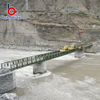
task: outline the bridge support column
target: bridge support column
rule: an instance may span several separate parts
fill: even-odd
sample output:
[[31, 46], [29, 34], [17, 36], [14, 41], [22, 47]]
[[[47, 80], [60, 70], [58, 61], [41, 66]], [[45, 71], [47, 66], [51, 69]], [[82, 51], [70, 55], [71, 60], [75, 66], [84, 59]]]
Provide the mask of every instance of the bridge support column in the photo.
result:
[[46, 64], [45, 62], [41, 62], [41, 63], [34, 64], [33, 67], [33, 74], [37, 74], [38, 73], [42, 74], [46, 72], [47, 71]]
[[14, 89], [15, 87], [16, 89], [16, 80], [15, 73], [16, 72], [12, 71], [9, 70], [8, 72], [8, 69], [3, 68], [5, 69], [0, 69], [0, 94], [7, 92]]
[[75, 56], [76, 58], [80, 58], [84, 56], [84, 49], [80, 50], [75, 51]]

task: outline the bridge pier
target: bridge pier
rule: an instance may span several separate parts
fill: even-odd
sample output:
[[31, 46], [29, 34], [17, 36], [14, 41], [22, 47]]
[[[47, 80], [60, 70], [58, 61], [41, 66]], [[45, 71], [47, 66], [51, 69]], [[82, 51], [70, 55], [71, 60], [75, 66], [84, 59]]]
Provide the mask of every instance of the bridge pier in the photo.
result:
[[47, 71], [46, 62], [43, 62], [35, 64], [33, 66], [33, 74], [38, 74], [36, 73], [42, 74], [46, 72]]
[[76, 58], [80, 58], [84, 56], [84, 49], [79, 50], [75, 51], [75, 56]]
[[16, 81], [15, 72], [14, 71], [10, 71], [10, 70], [3, 68], [5, 69], [0, 69], [0, 94], [5, 93], [9, 91], [14, 89], [15, 87], [16, 89]]

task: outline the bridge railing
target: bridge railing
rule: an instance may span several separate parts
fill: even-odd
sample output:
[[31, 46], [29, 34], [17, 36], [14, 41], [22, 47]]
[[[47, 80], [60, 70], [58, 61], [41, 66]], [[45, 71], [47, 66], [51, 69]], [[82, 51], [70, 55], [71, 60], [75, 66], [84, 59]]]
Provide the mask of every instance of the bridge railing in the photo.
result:
[[1, 68], [11, 68], [9, 69], [13, 70], [27, 66], [35, 63], [38, 63], [48, 60], [59, 57], [66, 54], [74, 51], [74, 49], [72, 50], [68, 50], [63, 52], [57, 51], [47, 53], [34, 56], [24, 58], [16, 60], [10, 61], [9, 62], [1, 63]]
[[[1, 68], [9, 68], [10, 70], [14, 70], [20, 68], [30, 65], [37, 63], [41, 63], [41, 62], [55, 58], [68, 54], [76, 51], [80, 49], [78, 47], [81, 45], [77, 46], [74, 48], [70, 50], [68, 50], [61, 52], [59, 50], [57, 51], [50, 52], [38, 55], [24, 58], [11, 61], [3, 63], [1, 63]], [[91, 47], [92, 45], [93, 44], [88, 44], [86, 45], [82, 45], [82, 49], [83, 48]]]
[[13, 70], [24, 67], [25, 66], [31, 65], [32, 64], [37, 63], [50, 59], [50, 56], [52, 58], [55, 53], [59, 53], [59, 51], [53, 51], [55, 52], [51, 52], [47, 53], [34, 56], [24, 58], [11, 61], [5, 62], [6, 63], [1, 63], [1, 68], [11, 68], [9, 69]]

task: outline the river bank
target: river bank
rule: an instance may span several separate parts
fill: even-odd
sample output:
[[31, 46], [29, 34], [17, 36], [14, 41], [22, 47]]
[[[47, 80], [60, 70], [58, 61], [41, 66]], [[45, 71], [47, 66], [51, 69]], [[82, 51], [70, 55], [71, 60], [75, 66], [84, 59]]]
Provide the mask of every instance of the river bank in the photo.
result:
[[[7, 46], [1, 45], [0, 44], [0, 48], [7, 49], [11, 50], [9, 49], [14, 50], [19, 50], [32, 51], [54, 51], [59, 50], [63, 48], [63, 46], [57, 48], [55, 47], [56, 48], [52, 47], [48, 46], [50, 45], [46, 46], [17, 46], [11, 45], [13, 46], [9, 45]], [[100, 41], [96, 42], [92, 42], [93, 46], [91, 48], [87, 48], [85, 51], [85, 52], [90, 53], [95, 53], [100, 52]], [[71, 45], [71, 44], [72, 43], [68, 44]]]
[[[47, 70], [52, 74], [49, 74], [43, 77], [40, 77], [34, 78], [33, 71], [33, 65], [32, 65], [19, 69], [16, 70], [16, 80], [17, 88], [12, 91], [9, 92], [11, 93], [15, 93], [18, 95], [19, 99], [20, 100], [32, 100], [33, 97], [36, 100], [55, 100], [79, 100], [99, 100], [100, 98], [100, 75], [100, 53], [94, 54], [93, 53], [85, 54], [85, 55], [82, 59], [74, 58], [74, 53], [73, 53], [54, 59], [50, 60], [46, 62], [47, 66]], [[32, 56], [43, 53], [46, 53], [42, 51], [32, 51], [16, 50], [4, 49], [0, 49], [1, 54], [0, 55], [0, 63], [7, 61], [18, 59], [25, 57]]]

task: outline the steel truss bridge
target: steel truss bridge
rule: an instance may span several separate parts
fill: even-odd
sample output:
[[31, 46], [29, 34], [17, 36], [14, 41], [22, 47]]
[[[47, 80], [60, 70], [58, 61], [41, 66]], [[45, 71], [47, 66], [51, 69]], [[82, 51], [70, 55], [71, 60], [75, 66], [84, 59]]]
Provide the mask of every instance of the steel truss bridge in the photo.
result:
[[88, 48], [92, 46], [92, 43], [88, 44], [82, 44], [74, 46], [73, 48], [69, 50], [69, 49], [66, 50], [62, 52], [59, 50], [51, 52], [38, 55], [28, 57], [20, 59], [15, 60], [2, 63], [1, 64], [1, 68], [8, 68], [12, 71], [26, 66], [34, 64], [43, 62], [51, 59], [59, 57], [64, 55], [69, 54], [76, 51], [86, 49], [84, 48]]

